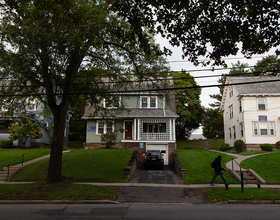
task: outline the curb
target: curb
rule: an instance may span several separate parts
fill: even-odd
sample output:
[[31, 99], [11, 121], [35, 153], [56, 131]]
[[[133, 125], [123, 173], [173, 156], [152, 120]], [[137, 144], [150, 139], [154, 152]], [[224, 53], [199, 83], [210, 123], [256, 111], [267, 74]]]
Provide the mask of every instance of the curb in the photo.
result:
[[0, 200], [0, 204], [38, 204], [120, 204], [120, 202], [108, 200]]
[[280, 204], [280, 200], [228, 200], [227, 203], [230, 204]]

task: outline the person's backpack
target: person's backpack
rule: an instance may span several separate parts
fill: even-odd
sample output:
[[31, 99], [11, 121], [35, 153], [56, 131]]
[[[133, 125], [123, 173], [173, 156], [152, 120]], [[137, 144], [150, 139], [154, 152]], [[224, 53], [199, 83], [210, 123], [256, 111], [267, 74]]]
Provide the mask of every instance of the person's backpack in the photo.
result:
[[216, 157], [212, 163], [211, 162], [211, 167], [215, 169], [217, 168], [217, 159]]

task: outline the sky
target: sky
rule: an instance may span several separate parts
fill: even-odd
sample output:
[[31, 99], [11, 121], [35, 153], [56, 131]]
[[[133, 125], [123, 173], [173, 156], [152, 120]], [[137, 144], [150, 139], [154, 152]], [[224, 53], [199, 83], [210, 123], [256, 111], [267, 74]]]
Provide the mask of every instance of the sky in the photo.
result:
[[[177, 47], [173, 47], [168, 43], [166, 39], [158, 37], [157, 41], [162, 48], [164, 46], [172, 50], [172, 55], [167, 57], [167, 61], [169, 62], [170, 67], [172, 71], [181, 71], [183, 68], [186, 72], [190, 71], [190, 74], [195, 77], [214, 75], [220, 75], [216, 77], [201, 78], [195, 79], [198, 85], [202, 86], [209, 85], [218, 85], [218, 80], [223, 72], [224, 74], [229, 72], [229, 69], [210, 71], [211, 66], [201, 67], [203, 66], [194, 66], [191, 62], [182, 59], [182, 52], [181, 48]], [[269, 55], [275, 55], [275, 49], [271, 49], [270, 51], [264, 54], [255, 55], [250, 59], [245, 58], [241, 53], [237, 54], [236, 56], [232, 56], [225, 58], [225, 60], [229, 68], [232, 67], [232, 64], [237, 64], [238, 60], [242, 63], [248, 63], [250, 67], [255, 65], [257, 61]], [[214, 102], [215, 100], [208, 95], [216, 94], [220, 93], [218, 87], [211, 87], [209, 88], [203, 88], [201, 93], [200, 98], [202, 106], [207, 107], [205, 108], [210, 108], [209, 104]], [[201, 127], [193, 133], [202, 133]], [[223, 68], [218, 66], [214, 68]], [[192, 70], [196, 70], [193, 73]]]

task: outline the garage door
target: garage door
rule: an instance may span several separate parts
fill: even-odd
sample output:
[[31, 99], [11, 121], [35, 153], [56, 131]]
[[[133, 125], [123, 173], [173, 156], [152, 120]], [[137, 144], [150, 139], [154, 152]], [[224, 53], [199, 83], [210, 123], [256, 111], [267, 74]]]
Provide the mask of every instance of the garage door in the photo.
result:
[[159, 145], [151, 144], [147, 144], [146, 149], [147, 150], [159, 150], [164, 152], [162, 152], [164, 159], [164, 165], [168, 165], [168, 145]]

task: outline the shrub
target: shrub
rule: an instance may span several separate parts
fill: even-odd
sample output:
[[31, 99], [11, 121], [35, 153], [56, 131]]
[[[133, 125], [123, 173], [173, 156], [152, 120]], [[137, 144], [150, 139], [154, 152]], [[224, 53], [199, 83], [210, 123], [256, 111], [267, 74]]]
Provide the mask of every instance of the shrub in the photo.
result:
[[107, 132], [106, 134], [102, 134], [101, 137], [101, 141], [106, 143], [106, 148], [111, 148], [116, 142], [117, 137], [117, 133], [113, 132]]
[[0, 148], [9, 148], [13, 147], [13, 142], [9, 140], [0, 140]]
[[261, 149], [264, 151], [272, 151], [274, 147], [273, 144], [260, 144]]
[[280, 141], [276, 142], [276, 148], [279, 149], [280, 149]]
[[220, 151], [223, 151], [230, 150], [230, 148], [229, 144], [222, 144], [220, 147]]
[[239, 153], [245, 150], [245, 144], [243, 140], [236, 140], [234, 143], [234, 147], [237, 152]]

